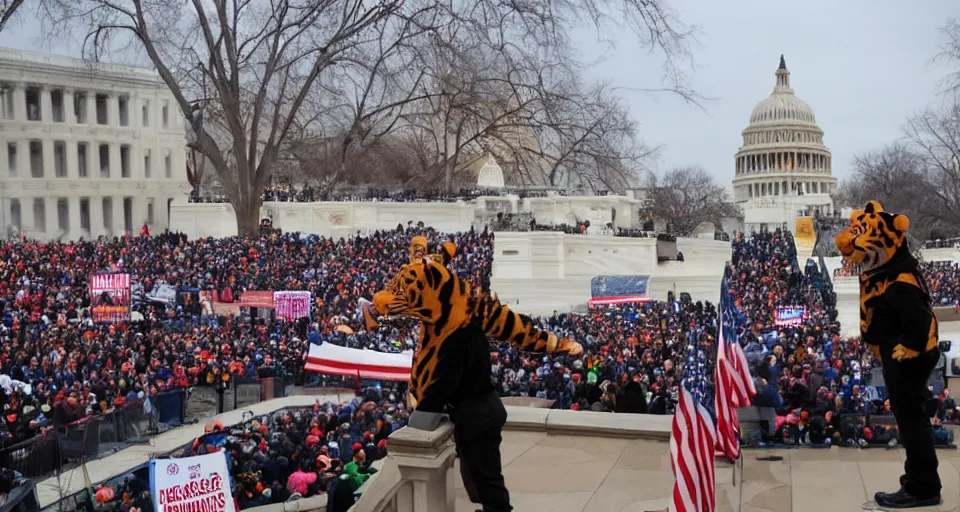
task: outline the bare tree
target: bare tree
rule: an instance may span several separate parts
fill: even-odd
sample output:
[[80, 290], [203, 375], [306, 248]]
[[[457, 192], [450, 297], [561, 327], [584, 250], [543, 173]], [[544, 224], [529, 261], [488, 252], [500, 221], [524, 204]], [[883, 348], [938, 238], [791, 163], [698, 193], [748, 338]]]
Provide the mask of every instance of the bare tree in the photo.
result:
[[0, 32], [2, 32], [7, 23], [12, 19], [19, 7], [21, 7], [25, 0], [0, 0]]
[[940, 47], [940, 51], [934, 60], [945, 61], [952, 69], [943, 80], [944, 93], [952, 94], [955, 98], [960, 91], [960, 22], [955, 18], [951, 18], [940, 30], [943, 35], [945, 40]]
[[903, 143], [895, 143], [878, 150], [856, 155], [853, 164], [853, 174], [842, 182], [837, 194], [838, 206], [847, 206], [853, 208], [861, 208], [870, 200], [878, 200], [889, 210], [907, 212], [907, 208], [914, 206], [923, 196], [927, 178], [924, 171], [924, 164], [919, 154]]
[[949, 107], [937, 110], [929, 109], [909, 119], [905, 129], [908, 139], [924, 165], [923, 171], [927, 185], [917, 197], [931, 226], [936, 226], [949, 231], [951, 235], [960, 233], [960, 166], [957, 161], [960, 154], [960, 104], [955, 103]]
[[[320, 136], [341, 140], [340, 164], [329, 182], [337, 182], [348, 172], [347, 157], [408, 121], [406, 106], [448, 95], [441, 79], [424, 88], [425, 75], [412, 59], [429, 40], [444, 40], [451, 51], [469, 48], [474, 63], [477, 55], [498, 55], [502, 64], [486, 84], [491, 89], [508, 90], [522, 84], [532, 91], [542, 75], [534, 72], [536, 62], [569, 63], [571, 54], [567, 38], [572, 29], [591, 21], [598, 33], [624, 28], [632, 29], [642, 45], [664, 54], [663, 89], [693, 99], [683, 72], [691, 30], [678, 22], [663, 0], [557, 0], [552, 2], [481, 0], [305, 0], [296, 3], [290, 0], [49, 0], [57, 6], [53, 29], [59, 34], [78, 28], [84, 35], [84, 56], [98, 60], [122, 47], [145, 56], [172, 92], [195, 136], [189, 145], [207, 157], [236, 213], [240, 234], [256, 234], [263, 187], [277, 168], [289, 141]], [[512, 110], [525, 107], [525, 100], [493, 109], [481, 94], [459, 98], [457, 105], [477, 119], [484, 108], [509, 122], [498, 125], [498, 130], [526, 122], [530, 116], [513, 115]], [[457, 162], [445, 156], [441, 159], [448, 175]], [[525, 69], [530, 72], [513, 80], [514, 69]], [[437, 73], [434, 78], [451, 78], [451, 73]], [[494, 132], [480, 127], [471, 134]]]
[[648, 191], [648, 212], [652, 217], [666, 221], [670, 232], [678, 236], [688, 236], [694, 233], [705, 222], [713, 223], [718, 228], [721, 224], [721, 219], [725, 217], [737, 216], [738, 212], [729, 201], [726, 189], [717, 183], [712, 176], [701, 167], [680, 167], [668, 171], [661, 177], [654, 176], [654, 184]]
[[[83, 50], [89, 58], [100, 59], [114, 38], [124, 37], [144, 51], [174, 95], [195, 136], [190, 145], [204, 155], [218, 175], [236, 214], [241, 235], [255, 234], [258, 229], [262, 190], [278, 162], [282, 145], [295, 126], [307, 96], [321, 75], [361, 41], [363, 34], [397, 12], [400, 1], [310, 1], [299, 3], [284, 1], [219, 0], [214, 2], [163, 0], [131, 0], [122, 4], [106, 0], [60, 0], [61, 27], [80, 26], [87, 32]], [[223, 145], [215, 134], [227, 134]]]
[[[610, 9], [618, 5], [635, 9], [632, 15], [665, 22], [661, 28], [647, 27], [647, 42], [657, 48], [665, 44], [669, 60], [678, 57], [679, 45], [688, 35], [670, 29], [669, 16], [654, 3], [555, 2], [558, 11], [548, 11], [529, 4], [518, 10], [515, 4], [496, 4], [482, 10], [469, 8], [469, 4], [453, 5], [445, 17], [451, 21], [441, 24], [418, 49], [425, 75], [419, 86], [436, 94], [405, 115], [397, 129], [420, 144], [425, 180], [450, 190], [460, 167], [486, 153], [493, 155], [504, 169], [508, 184], [572, 186], [585, 184], [592, 189], [622, 190], [632, 185], [644, 159], [654, 152], [637, 140], [636, 127], [620, 100], [604, 85], [588, 87], [580, 81], [580, 64], [573, 60], [568, 42], [563, 36], [570, 28], [558, 15], [563, 12], [608, 27]], [[682, 86], [669, 88], [691, 100], [696, 98]], [[669, 75], [678, 81], [681, 75]]]
[[535, 115], [533, 126], [539, 142], [536, 148], [528, 146], [517, 148], [516, 156], [530, 167], [539, 166], [548, 184], [595, 191], [606, 190], [620, 192], [638, 185], [639, 176], [649, 172], [644, 163], [657, 153], [657, 149], [645, 145], [639, 138], [635, 123], [620, 99], [612, 95], [606, 86], [600, 85], [588, 90], [577, 88], [565, 93], [547, 91], [543, 109]]

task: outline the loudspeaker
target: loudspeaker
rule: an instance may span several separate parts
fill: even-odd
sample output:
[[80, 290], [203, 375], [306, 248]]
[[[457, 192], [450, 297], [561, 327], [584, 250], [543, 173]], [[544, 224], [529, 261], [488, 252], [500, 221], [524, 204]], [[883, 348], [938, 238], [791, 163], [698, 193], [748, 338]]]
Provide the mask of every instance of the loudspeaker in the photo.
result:
[[667, 301], [667, 302], [671, 303], [675, 301], [675, 295], [673, 291], [671, 289], [669, 292], [668, 290]]

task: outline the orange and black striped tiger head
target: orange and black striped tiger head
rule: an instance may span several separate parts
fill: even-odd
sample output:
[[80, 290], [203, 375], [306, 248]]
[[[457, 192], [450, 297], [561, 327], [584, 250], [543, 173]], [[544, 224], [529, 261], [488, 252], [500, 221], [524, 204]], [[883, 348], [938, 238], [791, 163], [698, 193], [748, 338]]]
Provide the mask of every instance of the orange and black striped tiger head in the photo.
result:
[[403, 266], [387, 287], [374, 295], [373, 302], [374, 307], [379, 314], [388, 316], [409, 315], [429, 323], [451, 298], [444, 293], [445, 289], [456, 285], [456, 275], [446, 267], [456, 254], [456, 246], [451, 242], [444, 243], [437, 254], [427, 254], [426, 249], [426, 239], [422, 237], [416, 237], [411, 241], [410, 252], [411, 262]]
[[835, 237], [835, 243], [847, 263], [860, 266], [866, 271], [878, 268], [890, 261], [901, 247], [905, 244], [906, 234], [910, 224], [909, 218], [905, 215], [886, 212], [878, 201], [869, 201], [864, 209], [851, 212], [850, 226]]
[[411, 264], [419, 261], [428, 255], [428, 241], [426, 237], [422, 236], [416, 236], [411, 239], [409, 250], [409, 261]]

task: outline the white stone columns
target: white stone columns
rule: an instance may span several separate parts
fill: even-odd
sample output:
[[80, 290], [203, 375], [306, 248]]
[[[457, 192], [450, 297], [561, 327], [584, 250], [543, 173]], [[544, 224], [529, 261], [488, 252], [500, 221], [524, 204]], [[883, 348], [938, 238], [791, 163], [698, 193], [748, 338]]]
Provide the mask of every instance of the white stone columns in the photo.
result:
[[115, 195], [113, 198], [113, 224], [114, 228], [113, 233], [114, 236], [119, 236], [126, 232], [125, 230], [124, 215], [124, 197]]
[[109, 160], [109, 175], [110, 179], [121, 179], [120, 145], [114, 143], [108, 144]]
[[74, 104], [74, 90], [65, 88], [62, 91], [62, 98], [63, 106], [64, 122], [69, 125], [72, 125], [77, 123]]
[[22, 232], [30, 236], [34, 236], [36, 230], [34, 225], [35, 221], [34, 216], [34, 197], [21, 197], [20, 200], [21, 208]]
[[104, 213], [102, 205], [102, 198], [98, 195], [93, 195], [89, 197], [90, 203], [90, 234], [91, 238], [96, 238], [106, 233], [105, 224]]
[[67, 236], [72, 240], [76, 240], [81, 236], [85, 236], [81, 227], [81, 220], [80, 197], [68, 197], [69, 229]]
[[119, 96], [115, 94], [109, 94], [106, 101], [107, 107], [107, 122], [108, 126], [115, 127], [120, 126], [119, 119]]
[[85, 99], [86, 101], [86, 124], [94, 125], [98, 124], [97, 116], [96, 99], [96, 93], [93, 91], [87, 91]]
[[26, 98], [26, 86], [22, 83], [17, 83], [12, 85], [12, 89], [14, 108], [14, 118], [18, 121], [27, 121]]
[[66, 169], [66, 177], [69, 179], [79, 179], [79, 173], [78, 144], [77, 140], [67, 140], [65, 143], [65, 149], [66, 153], [65, 157]]
[[53, 140], [45, 140], [41, 139], [40, 142], [41, 146], [43, 179], [56, 178], [55, 171], [54, 144]]
[[55, 196], [49, 196], [45, 198], [46, 235], [47, 233], [46, 239], [52, 239], [60, 232], [59, 217], [57, 207], [57, 203], [60, 198]]
[[51, 91], [48, 85], [39, 88], [40, 104], [40, 120], [46, 123], [53, 122], [52, 108]]

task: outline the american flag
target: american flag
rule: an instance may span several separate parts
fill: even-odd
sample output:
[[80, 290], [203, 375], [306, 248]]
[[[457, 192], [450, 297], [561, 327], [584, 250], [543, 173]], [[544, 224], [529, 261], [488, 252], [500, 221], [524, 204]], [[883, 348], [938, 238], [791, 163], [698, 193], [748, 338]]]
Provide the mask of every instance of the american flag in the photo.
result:
[[735, 409], [751, 405], [751, 398], [756, 395], [756, 390], [749, 372], [748, 364], [742, 348], [736, 338], [736, 330], [734, 326], [736, 319], [731, 301], [727, 292], [727, 283], [724, 279], [721, 290], [721, 305], [719, 309], [717, 355], [714, 377], [715, 391], [715, 406], [717, 418], [717, 455], [734, 461], [740, 458], [739, 433], [741, 431]]
[[[679, 392], [679, 401], [672, 424], [671, 447], [672, 464], [675, 480], [669, 512], [714, 512], [716, 507], [714, 447], [716, 443], [716, 430], [710, 413], [697, 398], [698, 395], [702, 397], [703, 387], [702, 375], [705, 371], [705, 355], [697, 346], [691, 334], [691, 344], [688, 348], [688, 358]], [[687, 389], [688, 384], [694, 389], [693, 393]]]

